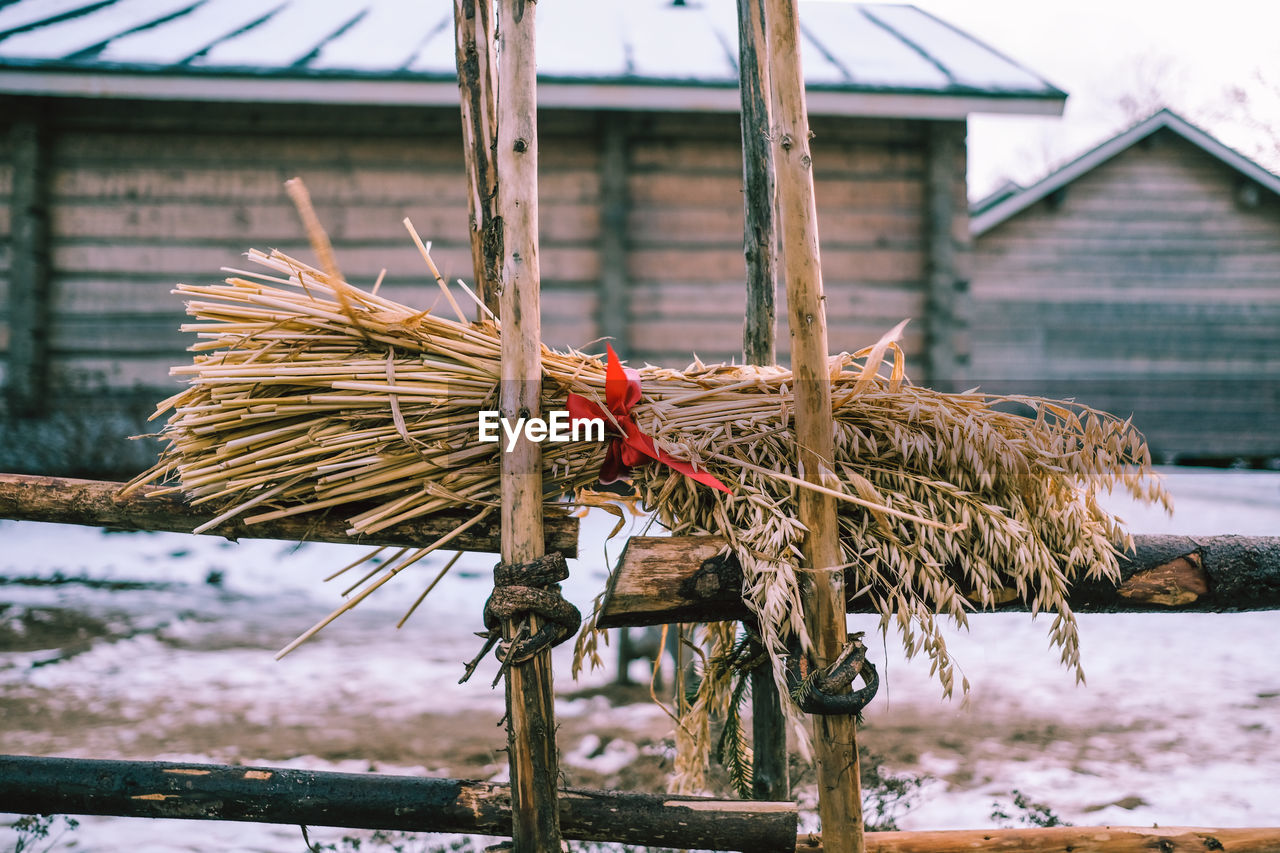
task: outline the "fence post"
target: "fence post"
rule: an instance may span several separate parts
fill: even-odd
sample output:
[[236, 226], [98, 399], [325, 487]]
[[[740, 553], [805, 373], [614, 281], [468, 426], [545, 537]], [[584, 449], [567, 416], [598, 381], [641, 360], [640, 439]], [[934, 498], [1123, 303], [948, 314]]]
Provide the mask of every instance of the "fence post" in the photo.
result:
[[[503, 418], [539, 417], [541, 400], [540, 281], [538, 223], [536, 52], [535, 19], [536, 3], [525, 0], [499, 0], [497, 161], [500, 180], [498, 199], [503, 232], [503, 261], [499, 300], [502, 326], [500, 407]], [[561, 835], [557, 805], [558, 761], [555, 736], [551, 655], [546, 647], [528, 660], [506, 668], [508, 744], [513, 804], [513, 837], [515, 853], [543, 853], [561, 850]], [[502, 558], [505, 564], [527, 563], [543, 555], [543, 501], [540, 445], [523, 437], [513, 450], [501, 454]], [[505, 619], [503, 637], [510, 642], [519, 626]], [[539, 630], [538, 618], [531, 614], [525, 617], [531, 635]]]
[[[774, 169], [767, 41], [765, 37], [763, 0], [738, 0], [738, 29], [745, 216], [744, 221], [744, 252], [747, 278], [746, 311], [743, 339], [744, 361], [754, 365], [773, 365], [776, 359], [775, 336], [776, 314], [776, 241]], [[786, 726], [771, 666], [765, 663], [751, 672], [753, 769], [751, 790], [756, 799], [779, 800], [790, 798]]]
[[497, 175], [493, 149], [496, 118], [496, 77], [493, 14], [491, 0], [454, 0], [455, 41], [468, 195], [470, 238], [476, 292], [487, 308], [497, 315], [501, 259], [500, 224], [496, 215]]
[[[785, 268], [792, 365], [796, 398], [795, 425], [798, 459], [806, 481], [821, 485], [825, 470], [833, 466], [834, 448], [826, 323], [808, 121], [798, 37], [797, 0], [767, 0], [765, 19], [777, 124], [774, 143], [781, 242], [784, 246]], [[821, 668], [835, 661], [847, 640], [843, 574], [834, 568], [842, 562], [834, 498], [809, 489], [798, 490], [798, 519], [809, 532], [801, 545], [806, 571], [802, 588], [805, 622], [813, 646], [811, 663]], [[820, 815], [825, 849], [834, 853], [862, 853], [864, 843], [855, 717], [819, 715], [814, 722]]]

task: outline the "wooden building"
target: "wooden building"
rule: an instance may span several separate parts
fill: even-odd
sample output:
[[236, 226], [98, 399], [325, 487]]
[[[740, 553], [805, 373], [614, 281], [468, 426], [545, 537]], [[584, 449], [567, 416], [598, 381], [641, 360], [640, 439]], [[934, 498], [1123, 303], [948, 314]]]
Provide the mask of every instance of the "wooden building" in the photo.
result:
[[[136, 414], [172, 389], [168, 366], [185, 361], [181, 302], [168, 293], [174, 282], [215, 282], [250, 246], [310, 255], [281, 183], [296, 174], [306, 180], [349, 279], [367, 285], [386, 267], [385, 292], [410, 304], [429, 304], [433, 288], [400, 220], [410, 216], [447, 277], [471, 277], [450, 3], [383, 0], [321, 4], [291, 0], [260, 9], [236, 0], [102, 2], [21, 0], [0, 8], [0, 371], [6, 391], [0, 469], [69, 469], [94, 455], [127, 468], [149, 457], [153, 448], [90, 450], [102, 440], [142, 428]], [[556, 0], [539, 6], [541, 216], [544, 337], [553, 346], [582, 345], [608, 334], [629, 360], [674, 366], [739, 357], [744, 304], [743, 213], [734, 2]], [[945, 382], [961, 368], [968, 344], [955, 307], [969, 241], [965, 184], [965, 125], [969, 112], [1060, 113], [1065, 94], [972, 38], [910, 6], [801, 3], [830, 333], [833, 348], [866, 346], [903, 317], [916, 317], [905, 338], [915, 377]], [[40, 457], [57, 435], [61, 456]]]
[[1072, 397], [1126, 416], [1131, 414], [1160, 457], [1185, 459], [1280, 458], [1280, 178], [1168, 111], [1160, 111], [1028, 188], [997, 195], [973, 212], [972, 351], [971, 378], [990, 390], [1012, 390]]

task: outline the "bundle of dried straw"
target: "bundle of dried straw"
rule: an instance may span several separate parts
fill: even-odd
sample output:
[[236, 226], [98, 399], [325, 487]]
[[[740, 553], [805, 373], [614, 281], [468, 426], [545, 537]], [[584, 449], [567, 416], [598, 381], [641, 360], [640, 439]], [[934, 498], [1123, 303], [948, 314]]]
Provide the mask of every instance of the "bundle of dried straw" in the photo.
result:
[[[872, 348], [830, 358], [836, 454], [819, 487], [807, 485], [797, 469], [792, 419], [795, 391], [788, 369], [695, 364], [683, 371], [646, 367], [640, 370], [644, 397], [630, 415], [669, 454], [709, 470], [731, 488], [731, 496], [705, 487], [661, 464], [632, 472], [640, 503], [675, 533], [711, 532], [727, 537], [744, 566], [746, 599], [758, 618], [764, 646], [775, 660], [786, 655], [785, 636], [807, 637], [799, 597], [799, 544], [805, 534], [794, 513], [799, 488], [820, 488], [837, 497], [845, 567], [847, 583], [874, 602], [884, 630], [894, 624], [910, 654], [928, 653], [946, 694], [953, 690], [953, 668], [936, 619], [943, 614], [963, 623], [968, 612], [1015, 596], [1055, 615], [1050, 632], [1065, 664], [1080, 673], [1076, 623], [1066, 597], [1077, 576], [1117, 576], [1117, 550], [1130, 544], [1120, 525], [1095, 499], [1117, 483], [1142, 501], [1165, 501], [1142, 438], [1128, 422], [1073, 404], [1035, 399], [940, 393], [909, 384], [892, 333]], [[322, 510], [344, 513], [353, 532], [370, 532], [444, 508], [474, 508], [470, 526], [488, 518], [499, 498], [499, 445], [478, 441], [477, 413], [497, 406], [501, 330], [496, 322], [468, 323], [437, 273], [456, 320], [407, 307], [280, 253], [247, 255], [264, 272], [236, 272], [221, 286], [179, 286], [196, 321], [182, 328], [199, 336], [193, 363], [173, 370], [190, 385], [157, 409], [170, 414], [160, 463], [137, 482], [162, 481], [219, 514], [208, 526], [237, 515], [251, 522]], [[590, 502], [607, 445], [583, 441], [544, 445], [545, 500]], [[544, 351], [543, 409], [564, 409], [569, 392], [604, 402], [605, 369], [598, 359], [577, 351]], [[351, 588], [348, 603], [300, 641], [447, 540], [390, 558]], [[696, 720], [723, 709], [731, 693], [727, 680], [707, 677], [693, 710]], [[721, 651], [734, 644], [731, 627], [711, 631]]]

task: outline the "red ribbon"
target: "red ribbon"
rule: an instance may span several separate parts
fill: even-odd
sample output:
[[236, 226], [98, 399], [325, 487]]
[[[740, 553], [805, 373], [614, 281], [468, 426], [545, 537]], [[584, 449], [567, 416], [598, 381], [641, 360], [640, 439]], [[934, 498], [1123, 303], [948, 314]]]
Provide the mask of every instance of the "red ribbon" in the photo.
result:
[[606, 344], [608, 355], [605, 388], [606, 411], [595, 402], [577, 394], [569, 393], [567, 403], [572, 423], [597, 418], [603, 420], [612, 436], [600, 472], [600, 482], [604, 484], [614, 483], [623, 478], [632, 468], [656, 460], [700, 483], [732, 495], [732, 491], [709, 472], [696, 470], [689, 462], [679, 460], [657, 447], [653, 439], [641, 431], [630, 416], [630, 410], [642, 397], [640, 374], [636, 369], [623, 367], [611, 346]]

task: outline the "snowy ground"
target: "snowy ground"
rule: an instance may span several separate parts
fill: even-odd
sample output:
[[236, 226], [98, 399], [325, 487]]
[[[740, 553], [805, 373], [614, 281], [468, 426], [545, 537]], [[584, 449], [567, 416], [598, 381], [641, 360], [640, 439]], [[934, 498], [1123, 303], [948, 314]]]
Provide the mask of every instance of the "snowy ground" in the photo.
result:
[[[0, 521], [0, 752], [85, 757], [162, 758], [504, 779], [501, 690], [489, 690], [493, 663], [459, 687], [460, 662], [473, 656], [492, 557], [465, 557], [401, 631], [393, 625], [441, 560], [397, 581], [282, 662], [272, 654], [340, 601], [343, 585], [320, 580], [360, 552], [344, 546], [244, 542], [163, 534], [111, 534], [80, 528]], [[968, 702], [942, 702], [925, 665], [904, 662], [891, 637], [886, 650], [873, 643], [872, 658], [885, 661], [882, 691], [868, 714], [864, 740], [896, 772], [928, 775], [929, 781], [899, 821], [903, 828], [993, 827], [993, 803], [1009, 808], [1014, 788], [1074, 823], [1280, 826], [1280, 613], [1229, 614], [1102, 615], [1082, 618], [1082, 645], [1089, 686], [1078, 688], [1047, 647], [1047, 624], [1020, 614], [984, 615], [951, 640], [953, 655], [974, 687]], [[572, 784], [651, 788], [664, 771], [667, 717], [638, 692], [607, 690], [613, 666], [570, 682], [567, 646], [557, 650], [557, 707], [565, 772]], [[1179, 507], [1173, 520], [1141, 507], [1121, 508], [1135, 532], [1280, 534], [1280, 473], [1170, 470], [1167, 478]], [[86, 818], [53, 849], [155, 853], [183, 850], [304, 850], [296, 827]], [[612, 519], [590, 519], [566, 594], [586, 611], [604, 579], [603, 537]], [[343, 833], [316, 830], [311, 838], [335, 842]], [[13, 833], [0, 828], [0, 850], [13, 846]]]

